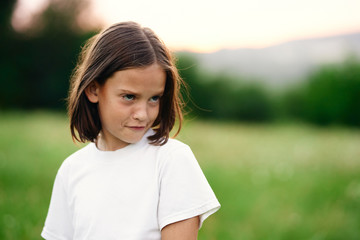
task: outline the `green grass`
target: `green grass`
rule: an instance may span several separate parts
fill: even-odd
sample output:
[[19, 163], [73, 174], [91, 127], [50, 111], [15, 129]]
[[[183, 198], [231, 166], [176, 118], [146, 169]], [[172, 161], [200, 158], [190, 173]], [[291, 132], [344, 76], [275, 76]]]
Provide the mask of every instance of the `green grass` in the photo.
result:
[[[321, 129], [305, 125], [288, 124], [278, 125], [248, 125], [236, 123], [222, 123], [206, 121], [187, 121], [178, 138], [190, 145], [216, 194], [222, 205], [221, 209], [206, 221], [199, 233], [199, 239], [262, 239], [309, 239], [313, 240], [330, 239], [360, 239], [360, 130], [331, 127]], [[69, 132], [65, 115], [61, 113], [39, 112], [0, 112], [0, 239], [13, 240], [40, 239], [40, 234], [47, 211], [54, 179], [57, 169], [65, 158], [80, 147], [73, 144]]]

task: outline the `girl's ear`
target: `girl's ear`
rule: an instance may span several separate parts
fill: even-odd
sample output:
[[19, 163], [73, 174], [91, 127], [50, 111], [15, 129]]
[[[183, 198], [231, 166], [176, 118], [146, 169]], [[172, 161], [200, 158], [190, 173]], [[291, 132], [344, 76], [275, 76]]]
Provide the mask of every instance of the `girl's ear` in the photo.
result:
[[85, 90], [85, 93], [89, 101], [93, 103], [97, 103], [99, 101], [98, 97], [99, 85], [96, 81], [94, 81], [90, 83]]

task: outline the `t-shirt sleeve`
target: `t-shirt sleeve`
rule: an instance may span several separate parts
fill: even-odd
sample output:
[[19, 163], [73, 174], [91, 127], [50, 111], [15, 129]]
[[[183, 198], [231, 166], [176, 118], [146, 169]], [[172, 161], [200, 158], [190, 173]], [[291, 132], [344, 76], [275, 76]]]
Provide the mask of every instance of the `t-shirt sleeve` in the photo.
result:
[[73, 238], [73, 231], [72, 222], [69, 205], [67, 200], [67, 196], [65, 187], [62, 173], [60, 168], [57, 174], [54, 184], [51, 199], [47, 217], [46, 218], [45, 225], [41, 234], [42, 237], [47, 240], [67, 240]]
[[176, 222], [197, 216], [200, 216], [200, 228], [205, 219], [219, 209], [220, 205], [191, 150], [187, 145], [183, 145], [171, 151], [164, 155], [160, 171], [160, 191], [158, 211], [159, 227], [161, 229], [167, 225]]

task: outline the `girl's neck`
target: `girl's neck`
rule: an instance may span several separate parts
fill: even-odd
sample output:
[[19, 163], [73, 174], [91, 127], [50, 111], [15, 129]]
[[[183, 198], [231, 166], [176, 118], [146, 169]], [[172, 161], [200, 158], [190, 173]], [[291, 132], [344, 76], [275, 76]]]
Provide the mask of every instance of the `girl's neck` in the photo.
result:
[[114, 141], [114, 139], [107, 139], [104, 133], [101, 131], [95, 141], [96, 146], [99, 150], [104, 151], [115, 151], [119, 149], [123, 148], [129, 145], [129, 143], [127, 143], [120, 141]]

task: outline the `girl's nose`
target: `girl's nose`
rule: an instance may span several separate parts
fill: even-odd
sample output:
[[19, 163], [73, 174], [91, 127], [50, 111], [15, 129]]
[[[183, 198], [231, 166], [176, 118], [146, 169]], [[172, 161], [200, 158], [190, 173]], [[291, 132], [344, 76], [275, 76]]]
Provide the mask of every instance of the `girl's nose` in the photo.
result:
[[139, 103], [135, 108], [135, 109], [133, 113], [133, 118], [136, 120], [141, 121], [145, 121], [147, 118], [147, 104], [145, 103]]

